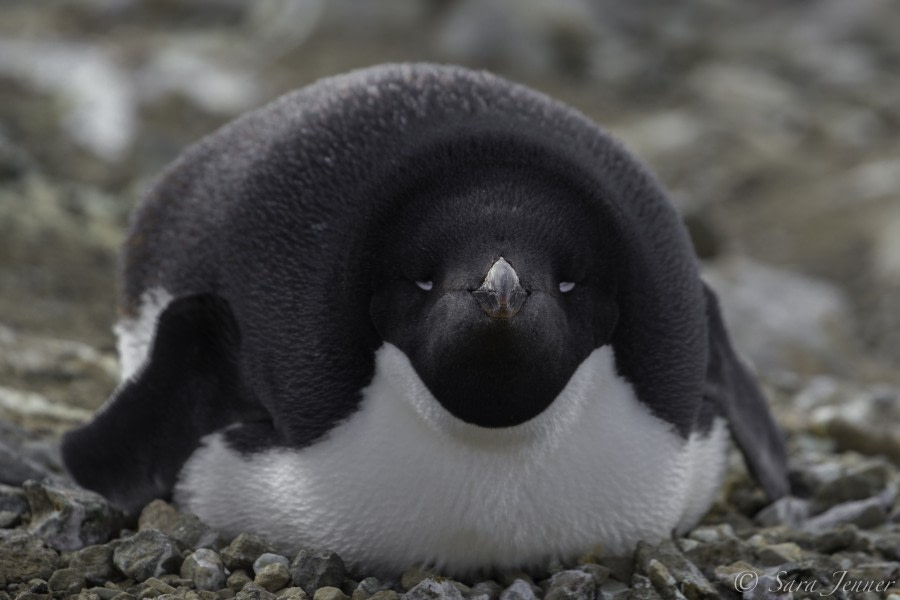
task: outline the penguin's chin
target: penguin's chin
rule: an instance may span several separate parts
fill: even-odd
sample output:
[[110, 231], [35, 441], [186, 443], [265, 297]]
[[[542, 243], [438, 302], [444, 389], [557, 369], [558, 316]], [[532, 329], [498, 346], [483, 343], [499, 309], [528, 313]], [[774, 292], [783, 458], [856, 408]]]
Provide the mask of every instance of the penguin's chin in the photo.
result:
[[524, 445], [539, 444], [543, 440], [556, 437], [558, 430], [577, 419], [577, 407], [554, 401], [536, 415], [518, 424], [501, 427], [485, 426], [464, 420], [452, 412], [434, 396], [422, 380], [409, 358], [402, 350], [387, 342], [376, 354], [376, 371], [385, 375], [385, 380], [391, 382], [393, 395], [417, 417], [417, 422], [426, 427], [435, 435], [449, 437], [459, 442], [486, 450], [515, 448]]

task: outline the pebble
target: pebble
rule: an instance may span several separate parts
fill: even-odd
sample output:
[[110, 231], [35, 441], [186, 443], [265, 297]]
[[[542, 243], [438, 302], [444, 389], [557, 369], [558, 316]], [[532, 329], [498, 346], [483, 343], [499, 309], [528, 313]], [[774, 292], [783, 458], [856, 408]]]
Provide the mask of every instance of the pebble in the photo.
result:
[[[225, 587], [226, 578], [224, 564], [218, 554], [211, 549], [201, 548], [188, 555], [183, 562], [180, 571], [181, 577], [192, 581], [195, 587], [200, 590], [215, 591]], [[272, 591], [269, 587], [263, 586]]]
[[268, 553], [274, 553], [274, 550], [268, 542], [261, 537], [253, 534], [243, 533], [235, 537], [231, 542], [221, 553], [221, 557], [225, 565], [230, 571], [234, 571], [238, 569], [251, 569], [255, 561], [262, 555]]
[[15, 530], [0, 530], [0, 583], [6, 582], [10, 583], [25, 582], [35, 578], [49, 579], [59, 564], [59, 556], [54, 550], [50, 548], [39, 538], [23, 531]]
[[381, 580], [375, 577], [366, 577], [357, 584], [351, 595], [351, 600], [366, 600], [377, 592], [388, 588]]
[[401, 574], [401, 585], [404, 590], [410, 590], [422, 581], [426, 579], [435, 577], [437, 574], [433, 571], [425, 567], [418, 565], [413, 565]]
[[48, 581], [49, 589], [54, 592], [64, 593], [66, 596], [77, 594], [86, 584], [85, 577], [81, 571], [75, 568], [63, 568], [55, 571]]
[[545, 600], [563, 600], [574, 597], [583, 598], [592, 597], [598, 589], [600, 582], [595, 573], [580, 568], [578, 569], [561, 571], [553, 575], [548, 583]]
[[242, 569], [238, 569], [234, 571], [227, 577], [226, 582], [227, 587], [235, 592], [239, 592], [241, 590], [249, 583], [254, 580]]
[[502, 591], [499, 597], [499, 600], [537, 600], [538, 597], [535, 592], [532, 585], [522, 579], [516, 579], [511, 585]]
[[801, 560], [803, 556], [802, 549], [795, 543], [788, 542], [786, 543], [776, 544], [764, 547], [757, 551], [758, 562], [763, 566], [775, 566], [795, 561]]
[[252, 566], [253, 572], [257, 573], [262, 569], [268, 565], [278, 563], [282, 564], [286, 567], [290, 567], [290, 560], [284, 556], [272, 553], [264, 553], [255, 560]]
[[308, 600], [308, 597], [306, 593], [302, 588], [298, 587], [290, 587], [282, 590], [277, 596], [278, 600]]
[[346, 576], [346, 572], [344, 564], [340, 557], [335, 553], [325, 550], [306, 548], [299, 551], [291, 564], [290, 570], [293, 584], [304, 589], [308, 596], [312, 596], [319, 587], [341, 587]]
[[160, 531], [155, 529], [144, 529], [122, 541], [115, 549], [113, 555], [113, 563], [124, 574], [139, 582], [152, 577], [158, 577], [163, 574], [173, 572], [180, 567], [182, 561], [181, 555], [173, 541]]
[[349, 600], [349, 598], [340, 588], [329, 586], [318, 588], [313, 596], [313, 600]]
[[116, 511], [98, 494], [48, 478], [40, 482], [28, 481], [22, 484], [31, 514], [31, 520], [28, 528], [30, 532], [41, 538], [52, 548], [62, 551], [70, 551], [108, 541], [117, 529], [123, 515]]
[[887, 511], [884, 501], [880, 498], [875, 497], [862, 500], [848, 502], [834, 506], [823, 513], [807, 520], [803, 525], [804, 529], [815, 532], [834, 528], [843, 524], [852, 524], [862, 529], [869, 529], [885, 523], [887, 519]]
[[482, 595], [486, 596], [491, 600], [498, 600], [505, 588], [495, 581], [491, 580], [484, 581], [479, 582], [472, 586], [471, 591], [471, 595]]
[[85, 547], [70, 554], [68, 563], [70, 567], [76, 568], [84, 575], [86, 582], [95, 585], [99, 585], [113, 578], [117, 574], [113, 559], [114, 548], [110, 545], [94, 545]]
[[403, 596], [404, 600], [463, 600], [463, 594], [451, 581], [443, 578], [434, 578], [430, 577], [424, 579], [413, 587]]
[[283, 588], [293, 580], [289, 568], [285, 564], [278, 562], [274, 562], [264, 566], [256, 572], [254, 582], [258, 585], [269, 591], [274, 592]]
[[235, 600], [276, 600], [276, 595], [251, 582], [244, 586], [244, 588], [235, 595]]

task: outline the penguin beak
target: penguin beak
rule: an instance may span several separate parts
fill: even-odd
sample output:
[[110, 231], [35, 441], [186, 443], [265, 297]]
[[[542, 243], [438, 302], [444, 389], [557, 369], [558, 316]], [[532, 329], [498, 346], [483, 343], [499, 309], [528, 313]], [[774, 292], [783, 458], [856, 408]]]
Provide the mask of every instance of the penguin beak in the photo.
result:
[[513, 267], [501, 256], [490, 268], [481, 286], [472, 292], [473, 295], [487, 314], [493, 318], [510, 318], [516, 314], [527, 299], [528, 293], [520, 284], [517, 274]]

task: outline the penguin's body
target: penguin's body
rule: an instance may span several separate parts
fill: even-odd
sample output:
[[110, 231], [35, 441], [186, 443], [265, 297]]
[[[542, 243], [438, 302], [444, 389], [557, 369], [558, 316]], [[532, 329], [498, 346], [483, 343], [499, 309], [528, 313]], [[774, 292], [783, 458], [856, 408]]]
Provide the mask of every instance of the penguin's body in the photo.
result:
[[193, 147], [165, 174], [136, 213], [124, 255], [124, 318], [118, 326], [124, 383], [94, 420], [64, 439], [64, 460], [76, 480], [132, 511], [154, 497], [169, 496], [219, 530], [260, 532], [287, 553], [300, 546], [327, 546], [360, 568], [397, 572], [412, 563], [433, 563], [455, 573], [573, 558], [599, 542], [610, 551], [625, 553], [642, 539], [651, 541], [697, 523], [711, 503], [725, 470], [728, 428], [771, 498], [787, 492], [784, 448], [758, 388], [732, 351], [713, 296], [702, 286], [686, 232], [660, 189], [635, 159], [580, 114], [535, 92], [487, 74], [431, 65], [382, 66], [319, 82], [236, 121]]

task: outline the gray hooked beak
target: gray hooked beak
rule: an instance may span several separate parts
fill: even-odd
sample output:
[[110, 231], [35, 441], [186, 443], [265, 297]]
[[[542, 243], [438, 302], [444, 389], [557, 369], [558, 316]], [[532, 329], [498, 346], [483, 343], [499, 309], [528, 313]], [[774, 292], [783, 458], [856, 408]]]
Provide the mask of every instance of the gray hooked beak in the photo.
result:
[[515, 315], [527, 299], [528, 293], [520, 284], [517, 274], [513, 267], [501, 256], [490, 268], [481, 286], [472, 292], [486, 313], [493, 318], [509, 318]]

